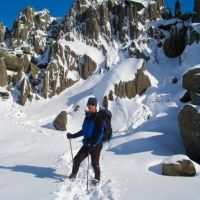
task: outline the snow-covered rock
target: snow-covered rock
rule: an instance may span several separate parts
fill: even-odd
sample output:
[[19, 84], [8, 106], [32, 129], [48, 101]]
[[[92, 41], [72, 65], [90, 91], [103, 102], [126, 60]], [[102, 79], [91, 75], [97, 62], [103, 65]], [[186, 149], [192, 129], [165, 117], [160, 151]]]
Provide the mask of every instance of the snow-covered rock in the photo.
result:
[[167, 159], [166, 159], [162, 165], [162, 173], [163, 175], [172, 176], [194, 176], [196, 175], [196, 171], [195, 166], [193, 163], [187, 156], [183, 155], [176, 155], [171, 157]]

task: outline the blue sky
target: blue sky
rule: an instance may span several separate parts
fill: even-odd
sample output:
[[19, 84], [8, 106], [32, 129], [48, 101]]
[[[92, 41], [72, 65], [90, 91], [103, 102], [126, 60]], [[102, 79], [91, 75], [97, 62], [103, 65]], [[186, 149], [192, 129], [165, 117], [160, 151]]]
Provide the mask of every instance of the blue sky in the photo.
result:
[[[68, 12], [71, 5], [74, 0], [2, 0], [0, 4], [0, 21], [10, 28], [12, 28], [13, 23], [14, 19], [16, 19], [20, 11], [22, 11], [25, 7], [29, 6], [33, 7], [38, 11], [44, 9], [42, 8], [46, 8], [51, 11], [50, 12], [51, 16], [57, 17], [61, 17], [65, 15]], [[193, 10], [193, 4], [194, 0], [181, 0], [182, 4], [183, 11], [185, 12]], [[169, 6], [172, 10], [174, 7], [175, 0], [165, 0], [167, 6]]]

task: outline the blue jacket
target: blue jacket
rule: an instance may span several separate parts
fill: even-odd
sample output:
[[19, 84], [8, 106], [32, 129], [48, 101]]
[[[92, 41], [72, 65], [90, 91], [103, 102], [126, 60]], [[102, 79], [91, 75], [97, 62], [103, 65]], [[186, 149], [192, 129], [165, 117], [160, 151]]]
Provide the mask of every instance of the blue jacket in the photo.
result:
[[86, 112], [86, 114], [82, 127], [82, 129], [78, 132], [74, 134], [74, 138], [76, 138], [82, 136], [84, 137], [83, 141], [83, 145], [87, 146], [97, 144], [103, 143], [102, 142], [104, 130], [103, 122], [99, 124], [98, 122], [97, 124], [97, 113], [94, 113]]

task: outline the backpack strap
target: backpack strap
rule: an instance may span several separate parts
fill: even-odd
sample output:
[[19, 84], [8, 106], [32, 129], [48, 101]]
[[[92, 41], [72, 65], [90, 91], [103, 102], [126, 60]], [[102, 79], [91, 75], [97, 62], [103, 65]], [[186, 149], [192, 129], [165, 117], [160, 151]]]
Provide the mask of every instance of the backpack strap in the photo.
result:
[[100, 138], [101, 137], [102, 137], [104, 125], [104, 121], [103, 112], [99, 111], [96, 116], [95, 121], [95, 126], [96, 130], [95, 134], [92, 138], [92, 142], [95, 144], [97, 144], [97, 143]]

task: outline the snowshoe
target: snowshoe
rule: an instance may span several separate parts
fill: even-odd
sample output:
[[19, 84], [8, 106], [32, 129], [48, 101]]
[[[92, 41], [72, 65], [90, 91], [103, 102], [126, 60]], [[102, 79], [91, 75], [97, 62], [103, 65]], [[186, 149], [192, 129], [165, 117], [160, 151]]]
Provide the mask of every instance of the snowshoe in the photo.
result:
[[76, 175], [72, 174], [70, 174], [68, 178], [69, 178], [70, 181], [74, 182], [76, 179]]
[[99, 180], [95, 179], [93, 179], [90, 181], [91, 187], [95, 187], [99, 185]]

